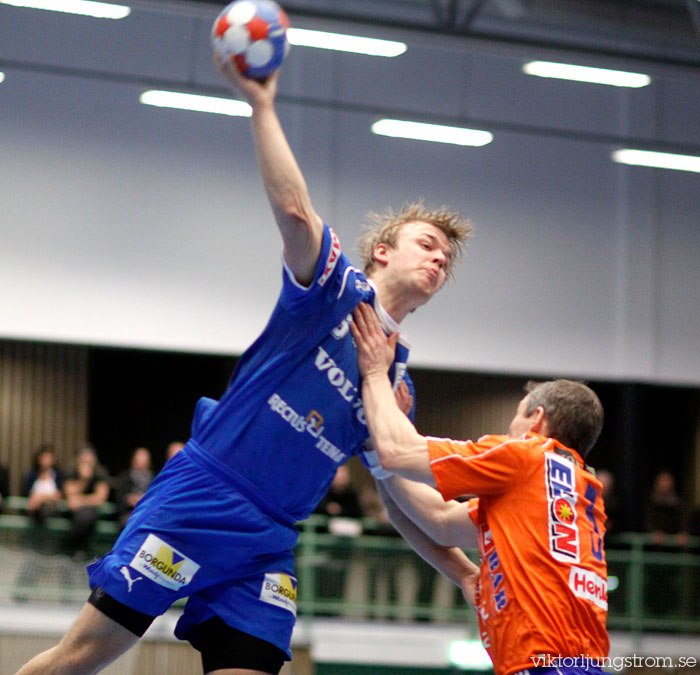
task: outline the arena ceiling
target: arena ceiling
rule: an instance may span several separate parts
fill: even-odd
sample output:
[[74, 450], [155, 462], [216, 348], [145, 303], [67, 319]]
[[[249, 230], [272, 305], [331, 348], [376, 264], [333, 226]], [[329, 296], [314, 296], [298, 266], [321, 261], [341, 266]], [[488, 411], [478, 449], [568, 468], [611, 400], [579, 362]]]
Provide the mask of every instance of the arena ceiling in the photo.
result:
[[[700, 66], [700, 0], [282, 0], [281, 4], [293, 15], [408, 28], [418, 30], [512, 42], [522, 42]], [[214, 12], [228, 3], [208, 0], [150, 0], [150, 4], [159, 2], [199, 8], [209, 5]]]

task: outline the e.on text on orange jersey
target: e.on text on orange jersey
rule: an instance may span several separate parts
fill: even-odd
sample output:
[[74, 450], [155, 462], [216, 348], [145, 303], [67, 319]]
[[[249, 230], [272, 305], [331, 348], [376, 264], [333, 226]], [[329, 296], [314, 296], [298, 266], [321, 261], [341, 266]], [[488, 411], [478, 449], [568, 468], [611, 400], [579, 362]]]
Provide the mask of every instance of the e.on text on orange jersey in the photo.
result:
[[607, 611], [607, 570], [603, 545], [605, 515], [601, 495], [602, 484], [586, 470], [579, 455], [552, 439], [530, 433], [518, 439], [505, 436], [484, 436], [476, 442], [428, 438], [431, 466], [439, 490], [446, 500], [466, 495], [477, 495], [470, 503], [470, 514], [479, 531], [481, 567], [477, 597], [480, 629], [483, 643], [492, 658], [496, 675], [505, 675], [536, 666], [538, 656], [603, 658], [608, 655], [609, 641], [605, 626]]

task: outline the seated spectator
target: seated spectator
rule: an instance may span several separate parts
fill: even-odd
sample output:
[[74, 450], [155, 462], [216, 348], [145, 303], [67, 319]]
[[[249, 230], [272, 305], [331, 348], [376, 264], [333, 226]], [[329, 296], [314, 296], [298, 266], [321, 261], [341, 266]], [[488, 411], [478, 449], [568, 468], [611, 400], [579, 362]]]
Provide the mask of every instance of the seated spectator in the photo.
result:
[[99, 516], [99, 507], [108, 501], [110, 488], [108, 472], [98, 462], [97, 455], [92, 447], [83, 447], [77, 452], [75, 469], [67, 477], [64, 483], [64, 489], [68, 508], [71, 513], [71, 527], [66, 538], [66, 545], [75, 558], [85, 558], [90, 539]]
[[118, 475], [113, 483], [114, 497], [119, 523], [122, 529], [125, 525], [134, 508], [146, 491], [154, 476], [152, 469], [151, 453], [146, 447], [139, 447], [134, 450], [131, 457], [129, 468]]
[[330, 516], [352, 518], [360, 518], [363, 514], [357, 492], [353, 485], [350, 470], [346, 465], [340, 465], [337, 469], [328, 491], [326, 495], [316, 508], [316, 512], [325, 514]]
[[687, 540], [686, 523], [686, 514], [680, 498], [676, 490], [675, 479], [674, 475], [668, 470], [662, 470], [655, 477], [647, 507], [647, 531], [651, 533], [654, 544], [662, 546], [668, 543], [682, 544]]
[[55, 454], [52, 446], [47, 444], [39, 447], [35, 452], [31, 469], [25, 475], [23, 486], [22, 495], [27, 497], [27, 511], [39, 525], [47, 518], [57, 513], [60, 501], [63, 497], [63, 477], [61, 471], [57, 468]]

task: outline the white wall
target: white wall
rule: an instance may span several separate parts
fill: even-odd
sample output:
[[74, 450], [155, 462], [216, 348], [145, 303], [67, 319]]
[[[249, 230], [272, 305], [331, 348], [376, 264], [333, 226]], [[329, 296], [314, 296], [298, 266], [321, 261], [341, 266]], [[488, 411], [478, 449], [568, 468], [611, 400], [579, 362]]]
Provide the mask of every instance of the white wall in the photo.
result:
[[[408, 53], [392, 60], [293, 47], [281, 81], [279, 112], [321, 215], [335, 228], [355, 262], [354, 241], [365, 213], [422, 196], [432, 205], [447, 204], [471, 217], [478, 229], [456, 278], [432, 303], [407, 321], [416, 365], [488, 371], [700, 384], [700, 226], [700, 175], [615, 165], [610, 151], [636, 142], [698, 155], [700, 151], [700, 70], [414, 33], [382, 34], [408, 42]], [[278, 291], [280, 245], [260, 183], [247, 119], [152, 108], [138, 103], [140, 92], [153, 87], [229, 95], [212, 64], [208, 39], [212, 8], [177, 10], [138, 7], [123, 21], [108, 21], [0, 6], [0, 130], [0, 337], [239, 354], [263, 327]], [[495, 142], [480, 149], [381, 138], [370, 133], [370, 124], [383, 115], [491, 129]], [[632, 90], [528, 77], [519, 70], [524, 61], [541, 58], [646, 72], [654, 78], [650, 87]], [[371, 26], [311, 23], [292, 16], [295, 25], [377, 35]]]

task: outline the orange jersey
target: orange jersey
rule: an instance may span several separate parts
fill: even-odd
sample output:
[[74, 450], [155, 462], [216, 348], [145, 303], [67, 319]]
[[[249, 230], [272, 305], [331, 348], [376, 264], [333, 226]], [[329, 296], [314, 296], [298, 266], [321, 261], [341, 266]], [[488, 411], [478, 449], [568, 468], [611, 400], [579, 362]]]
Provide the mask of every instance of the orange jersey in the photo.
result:
[[484, 436], [476, 442], [429, 438], [428, 443], [432, 470], [439, 490], [446, 500], [466, 495], [477, 495], [469, 504], [471, 518], [478, 528], [481, 565], [477, 596], [478, 612], [482, 641], [492, 659], [496, 675], [508, 675], [537, 665], [533, 658], [537, 656], [602, 658], [608, 656], [609, 642], [605, 626], [607, 611], [607, 570], [603, 545], [605, 515], [601, 495], [602, 484], [586, 470], [579, 455], [550, 438], [529, 433], [518, 439], [506, 436]]

